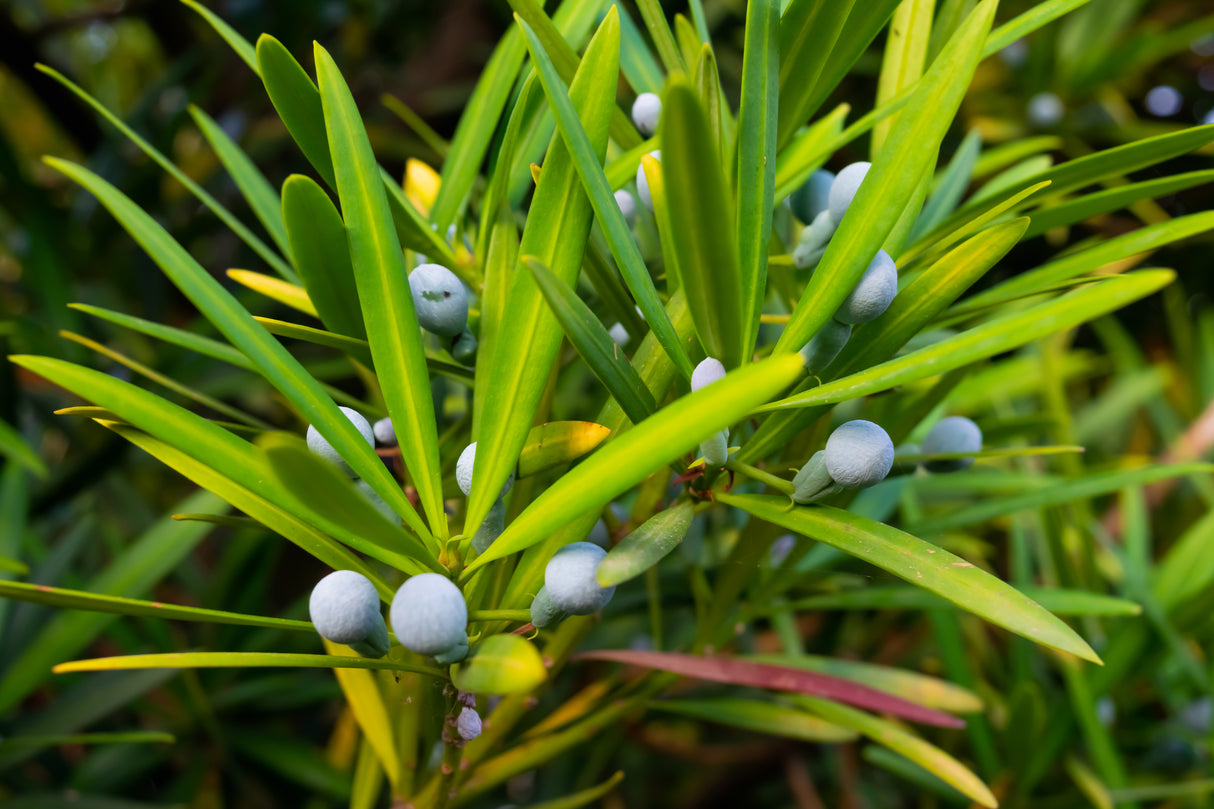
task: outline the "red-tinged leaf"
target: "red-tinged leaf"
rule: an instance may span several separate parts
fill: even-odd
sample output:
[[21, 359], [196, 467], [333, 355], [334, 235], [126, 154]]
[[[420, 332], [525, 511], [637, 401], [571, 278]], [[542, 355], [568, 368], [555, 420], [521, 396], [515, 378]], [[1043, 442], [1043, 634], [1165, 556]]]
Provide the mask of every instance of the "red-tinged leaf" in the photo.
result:
[[966, 724], [963, 720], [913, 703], [858, 683], [834, 676], [776, 665], [719, 657], [711, 657], [674, 653], [621, 650], [596, 650], [575, 655], [576, 660], [604, 660], [669, 672], [696, 679], [814, 695], [878, 712], [887, 713], [926, 724], [960, 728]]

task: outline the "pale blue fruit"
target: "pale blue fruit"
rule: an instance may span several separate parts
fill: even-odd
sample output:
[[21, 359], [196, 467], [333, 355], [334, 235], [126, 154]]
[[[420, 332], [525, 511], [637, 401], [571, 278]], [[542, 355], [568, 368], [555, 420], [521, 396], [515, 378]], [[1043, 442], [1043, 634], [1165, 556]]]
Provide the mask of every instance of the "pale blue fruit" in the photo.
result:
[[661, 110], [661, 100], [656, 94], [649, 92], [639, 94], [631, 109], [632, 119], [637, 128], [644, 137], [649, 138], [657, 131]]
[[1051, 128], [1060, 123], [1065, 114], [1065, 107], [1061, 99], [1055, 94], [1048, 92], [1042, 92], [1031, 97], [1028, 102], [1026, 111], [1029, 121], [1035, 126], [1041, 128]]
[[829, 209], [829, 193], [836, 175], [828, 170], [819, 170], [812, 173], [808, 179], [788, 198], [793, 213], [802, 223], [809, 224], [822, 212]]
[[841, 222], [845, 213], [849, 207], [871, 167], [871, 163], [862, 161], [850, 164], [839, 172], [832, 183], [828, 196], [828, 209], [832, 218], [836, 224]]
[[864, 420], [854, 420], [845, 423], [834, 430], [827, 441], [824, 459], [827, 470], [834, 481], [845, 488], [865, 488], [873, 485], [885, 478], [891, 469], [894, 457], [894, 447], [887, 433], [879, 426], [872, 422]]
[[439, 264], [427, 263], [417, 267], [408, 275], [413, 302], [420, 325], [425, 329], [441, 337], [454, 338], [463, 331], [467, 323], [468, 310], [467, 293], [461, 281], [447, 268]]
[[709, 357], [699, 363], [693, 371], [690, 384], [693, 392], [700, 390], [707, 385], [721, 380], [726, 374], [726, 370], [720, 360]]
[[616, 587], [604, 588], [597, 583], [596, 572], [598, 565], [607, 554], [603, 548], [588, 542], [575, 542], [560, 548], [548, 563], [545, 572], [545, 588], [553, 604], [558, 608], [572, 615], [589, 615], [602, 609], [610, 600]]
[[[457, 461], [456, 470], [456, 476], [457, 484], [465, 496], [470, 496], [475, 460], [476, 442], [472, 442], [464, 449]], [[513, 471], [500, 492], [499, 497], [506, 495], [512, 487], [514, 480]]]
[[410, 578], [399, 588], [392, 601], [390, 612], [391, 624], [396, 637], [404, 647], [419, 654], [434, 655], [446, 652], [466, 641], [467, 609], [463, 595], [455, 584], [438, 573], [423, 573]]
[[[960, 416], [951, 416], [943, 419], [934, 425], [922, 442], [921, 450], [923, 455], [949, 454], [980, 451], [982, 447], [982, 434], [980, 428], [970, 419]], [[974, 458], [953, 459], [929, 461], [924, 464], [925, 468], [933, 472], [946, 472], [964, 470], [973, 464]]]
[[842, 323], [854, 324], [865, 323], [881, 315], [889, 307], [897, 293], [898, 276], [896, 267], [892, 259], [884, 250], [879, 250], [857, 284], [835, 313], [833, 318]]
[[375, 422], [372, 428], [375, 441], [379, 444], [385, 446], [395, 446], [397, 443], [397, 438], [395, 432], [394, 427], [390, 418], [386, 417]]
[[[647, 178], [644, 171], [643, 163], [638, 166], [636, 178], [638, 197], [644, 206], [653, 213], [654, 207]], [[656, 150], [648, 154], [661, 162], [661, 150]]]
[[380, 610], [379, 594], [369, 579], [353, 570], [336, 571], [321, 579], [312, 590], [309, 601], [309, 616], [319, 634], [331, 642], [347, 645], [363, 656], [377, 658], [386, 654], [389, 647], [387, 628]]
[[[354, 476], [352, 469], [322, 435], [313, 426], [309, 426], [306, 435], [307, 446], [312, 452], [340, 469], [350, 476]], [[371, 425], [366, 418], [353, 409], [345, 407], [338, 408], [356, 428], [370, 446], [374, 446], [374, 435]]]
[[568, 613], [555, 605], [552, 601], [546, 588], [542, 587], [534, 598], [530, 608], [531, 622], [534, 626], [541, 629], [550, 627], [567, 617]]

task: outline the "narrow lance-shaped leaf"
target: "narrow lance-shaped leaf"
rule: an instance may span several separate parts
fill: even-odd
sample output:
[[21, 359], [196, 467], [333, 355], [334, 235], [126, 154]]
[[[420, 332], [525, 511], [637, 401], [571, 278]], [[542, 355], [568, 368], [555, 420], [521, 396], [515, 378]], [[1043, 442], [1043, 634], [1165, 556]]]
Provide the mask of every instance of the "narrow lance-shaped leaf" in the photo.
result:
[[365, 339], [366, 335], [344, 223], [328, 194], [314, 181], [303, 175], [290, 175], [283, 185], [281, 207], [291, 254], [309, 298], [326, 327], [339, 334]]
[[605, 507], [612, 499], [647, 478], [651, 473], [695, 448], [702, 440], [735, 422], [758, 404], [788, 386], [803, 370], [799, 354], [770, 358], [735, 371], [721, 380], [675, 402], [619, 436], [563, 477], [530, 504], [484, 553], [466, 568], [465, 576], [486, 563], [531, 546], [574, 517]]
[[610, 428], [593, 422], [577, 421], [556, 421], [532, 427], [520, 456], [518, 466], [518, 477], [527, 477], [574, 460], [591, 451], [604, 441], [611, 432]]
[[[510, 323], [509, 333], [499, 328], [490, 365], [495, 371], [488, 378], [477, 415], [477, 447], [472, 489], [464, 531], [476, 531], [517, 461], [559, 348], [562, 332], [530, 272], [519, 266], [512, 274], [501, 313]], [[564, 141], [553, 138], [536, 189], [517, 255], [532, 255], [568, 285], [574, 284], [579, 273], [593, 214]], [[614, 105], [618, 68], [618, 16], [609, 13], [589, 44], [566, 101], [573, 100], [593, 144], [592, 160], [600, 165], [606, 150], [608, 121]]]
[[758, 333], [759, 319], [766, 292], [768, 247], [771, 235], [777, 148], [779, 49], [780, 0], [752, 0], [747, 5], [741, 100], [737, 130], [736, 197], [736, 220], [739, 270], [741, 274], [742, 361], [749, 358]]
[[[529, 33], [525, 22], [520, 21], [550, 104], [556, 116], [559, 130], [587, 193], [596, 218], [601, 225], [625, 282], [654, 333], [685, 378], [690, 378], [692, 365], [662, 305], [634, 237], [615, 200], [602, 168], [602, 159], [596, 159], [584, 118], [575, 112], [571, 94], [565, 92], [563, 84], [536, 37]], [[619, 20], [613, 8], [607, 18]]]
[[419, 325], [407, 279], [407, 270], [373, 152], [351, 93], [331, 56], [318, 45], [315, 50], [319, 85], [339, 196], [342, 204], [354, 274], [375, 368], [404, 458], [432, 530], [440, 540], [448, 535], [444, 510], [435, 416]]
[[740, 495], [717, 493], [717, 500], [737, 507], [761, 519], [841, 550], [934, 593], [989, 621], [1041, 644], [1065, 651], [1094, 662], [1101, 662], [1090, 646], [1062, 621], [1006, 583], [952, 553], [890, 526], [835, 508], [824, 506], [789, 508], [787, 498], [769, 495]]
[[832, 50], [856, 0], [793, 0], [779, 21], [779, 73], [778, 77], [779, 111], [777, 126], [777, 145], [782, 151], [810, 113], [807, 106], [821, 73], [831, 57]]
[[857, 736], [856, 732], [837, 726], [804, 712], [793, 710], [789, 705], [734, 698], [662, 700], [651, 703], [649, 709], [693, 718], [772, 735], [812, 742], [845, 742], [854, 740]]
[[359, 475], [404, 518], [419, 535], [428, 536], [424, 525], [390, 474], [363, 437], [340, 410], [320, 383], [261, 326], [249, 314], [239, 302], [208, 273], [162, 228], [145, 212], [110, 184], [88, 170], [64, 161], [47, 158], [46, 163], [81, 185], [97, 197], [172, 281], [224, 335], [236, 347], [253, 361], [264, 378], [283, 394], [307, 421], [315, 426]]
[[445, 673], [436, 668], [395, 661], [385, 658], [379, 659], [345, 656], [279, 653], [232, 652], [188, 652], [118, 656], [66, 662], [53, 667], [54, 673], [162, 668], [348, 668], [412, 672], [445, 679]]
[[539, 287], [570, 341], [594, 374], [604, 385], [635, 424], [654, 413], [655, 407], [652, 397], [629, 362], [603, 326], [577, 294], [538, 261], [526, 256], [521, 260], [534, 276]]
[[705, 351], [730, 369], [742, 364], [748, 312], [739, 262], [735, 225], [730, 206], [730, 190], [717, 153], [703, 106], [693, 88], [684, 81], [671, 81], [663, 98], [661, 134], [663, 178], [672, 230], [673, 250], [678, 256], [679, 287], [685, 291], [696, 332]]
[[959, 105], [978, 62], [979, 53], [995, 11], [997, 0], [983, 0], [973, 11], [912, 92], [908, 104], [899, 115], [897, 127], [879, 154], [830, 242], [820, 265], [816, 268], [776, 348], [780, 352], [799, 350], [828, 320], [860, 278], [886, 237], [891, 233], [927, 167], [933, 163], [940, 144]]
[[623, 583], [649, 570], [681, 543], [691, 525], [694, 510], [690, 503], [683, 504], [663, 511], [646, 521], [613, 547], [599, 564], [596, 573], [596, 579], [601, 586], [608, 587]]

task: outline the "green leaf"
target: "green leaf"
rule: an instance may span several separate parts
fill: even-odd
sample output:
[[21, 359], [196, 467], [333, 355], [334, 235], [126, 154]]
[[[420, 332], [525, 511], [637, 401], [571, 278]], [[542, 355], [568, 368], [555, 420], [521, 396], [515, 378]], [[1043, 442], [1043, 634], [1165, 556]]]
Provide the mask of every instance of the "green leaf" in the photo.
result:
[[174, 620], [261, 627], [310, 632], [314, 631], [312, 624], [308, 622], [161, 603], [28, 583], [0, 581], [0, 597], [66, 609], [72, 609], [132, 616], [153, 617]]
[[283, 255], [290, 255], [281, 209], [281, 202], [277, 193], [254, 163], [214, 120], [198, 107], [190, 105], [189, 113], [237, 186], [254, 213]]
[[[741, 98], [737, 132], [737, 156], [735, 189], [737, 193], [736, 239], [742, 294], [742, 360], [749, 359], [758, 333], [759, 318], [766, 294], [767, 258], [771, 234], [777, 149], [778, 91], [780, 67], [779, 37], [780, 15], [780, 0], [752, 0], [747, 4]], [[710, 121], [716, 127], [715, 114]]]
[[598, 566], [596, 576], [598, 583], [604, 587], [614, 586], [634, 578], [649, 570], [681, 543], [690, 527], [695, 510], [689, 502], [660, 512], [638, 527], [612, 548]]
[[236, 282], [272, 300], [314, 317], [319, 317], [316, 309], [304, 288], [294, 283], [261, 273], [238, 269], [229, 269], [226, 274]]
[[761, 402], [788, 386], [803, 371], [799, 355], [785, 355], [752, 364], [726, 375], [723, 379], [677, 401], [617, 437], [542, 493], [511, 523], [487, 551], [466, 567], [464, 577], [483, 565], [539, 542], [559, 525], [587, 512], [600, 510], [615, 497], [646, 479], [651, 473], [697, 447], [705, 438], [734, 423]]
[[[152, 525], [122, 551], [104, 571], [89, 580], [87, 590], [100, 595], [138, 596], [147, 591], [185, 558], [212, 528], [206, 524], [177, 522], [166, 516]], [[0, 712], [7, 712], [41, 683], [54, 663], [87, 647], [115, 618], [105, 614], [72, 612], [57, 615], [9, 661], [4, 675], [0, 680]], [[176, 504], [172, 510], [191, 511], [197, 510], [218, 511], [224, 507], [218, 498], [207, 492], [197, 492]]]
[[786, 398], [760, 409], [769, 410], [825, 404], [848, 400], [939, 374], [1018, 347], [1051, 333], [1068, 329], [1154, 293], [1172, 281], [1176, 275], [1169, 270], [1147, 270], [1120, 276], [1113, 276], [1106, 281], [1090, 285], [1024, 311], [997, 318], [955, 336], [857, 373], [840, 378], [808, 391]]
[[624, 777], [624, 771], [617, 771], [609, 778], [596, 786], [554, 799], [532, 804], [528, 809], [579, 809], [600, 799], [609, 793]]
[[[625, 282], [649, 324], [667, 352], [687, 378], [691, 376], [692, 365], [664, 310], [634, 237], [619, 208], [602, 168], [601, 150], [595, 146], [598, 136], [585, 117], [576, 110], [572, 92], [567, 94], [548, 56], [542, 49], [538, 39], [520, 21], [551, 107], [555, 114], [563, 145], [572, 159], [597, 220], [601, 225], [613, 255], [618, 263]], [[612, 10], [604, 21], [611, 20], [613, 33], [619, 16]], [[551, 153], [545, 163], [546, 169], [553, 164]], [[608, 74], [605, 70], [600, 77], [600, 81]]]
[[266, 379], [287, 398], [305, 420], [313, 424], [353, 469], [421, 535], [427, 534], [414, 509], [364, 438], [337, 407], [323, 387], [204, 269], [162, 228], [146, 213], [110, 184], [86, 169], [48, 157], [46, 162], [84, 187], [99, 199], [173, 282], [225, 336], [236, 347], [252, 360]]
[[1193, 475], [1207, 475], [1214, 472], [1214, 465], [1198, 463], [1184, 463], [1144, 467], [1095, 474], [1049, 487], [1003, 497], [989, 498], [975, 505], [954, 510], [943, 516], [926, 518], [911, 527], [916, 533], [933, 534], [956, 527], [984, 522], [992, 518], [1110, 493], [1129, 486], [1137, 486], [1174, 477]]
[[259, 67], [256, 54], [252, 45], [221, 18], [216, 14], [195, 0], [181, 0], [181, 2], [193, 10], [206, 20], [234, 50], [237, 54], [255, 73], [259, 73]]
[[1044, 233], [1052, 228], [1075, 223], [1097, 215], [1120, 209], [1142, 199], [1153, 199], [1214, 181], [1214, 169], [1179, 174], [1107, 189], [1035, 211], [1032, 216], [1032, 223], [1025, 238], [1029, 238]]
[[794, 700], [828, 721], [854, 730], [917, 763], [981, 805], [991, 807], [999, 805], [996, 798], [979, 778], [963, 765], [947, 753], [894, 723], [846, 706], [807, 696], [797, 696]]
[[39, 455], [26, 443], [18, 430], [6, 422], [0, 419], [0, 453], [33, 472], [40, 477], [45, 477], [47, 473], [47, 468]]
[[992, 55], [1014, 42], [1063, 15], [1086, 4], [1090, 0], [1045, 0], [992, 31], [988, 37], [983, 53], [984, 57]]
[[[947, 606], [947, 602], [941, 598], [918, 588], [898, 587], [870, 587], [862, 590], [854, 590], [811, 597], [790, 602], [788, 607], [799, 610], [838, 609], [929, 609]], [[1019, 591], [1056, 615], [1136, 616], [1142, 613], [1142, 606], [1132, 601], [1086, 591], [1022, 586]]]
[[702, 103], [692, 87], [684, 81], [671, 81], [663, 99], [661, 133], [662, 153], [662, 172], [671, 226], [672, 247], [678, 258], [679, 287], [685, 290], [695, 330], [705, 351], [731, 369], [741, 365], [748, 352], [743, 343], [748, 332], [749, 300], [745, 293], [730, 202], [729, 185], [721, 165]]
[[440, 540], [447, 536], [446, 516], [444, 512], [436, 424], [420, 330], [409, 289], [405, 264], [382, 185], [377, 180], [378, 168], [351, 93], [330, 55], [318, 45], [315, 51], [319, 85], [340, 200], [343, 208], [352, 264], [376, 372], [404, 459], [433, 532]]
[[[267, 433], [258, 439], [258, 445], [264, 453], [270, 474], [294, 500], [297, 507], [323, 516], [328, 524], [341, 526], [364, 541], [362, 550], [406, 573], [413, 574], [424, 572], [426, 568], [442, 572], [434, 556], [420, 541], [389, 520], [355, 489], [347, 476], [333, 465], [313, 454], [297, 436], [284, 433]], [[366, 543], [375, 546], [368, 551]]]
[[173, 744], [177, 739], [170, 733], [151, 731], [120, 731], [78, 734], [60, 734], [27, 736], [23, 735], [7, 736], [0, 740], [0, 750], [7, 752], [13, 748], [58, 746], [63, 745], [137, 744], [152, 743]]
[[547, 671], [535, 646], [522, 637], [510, 634], [498, 634], [489, 637], [472, 647], [466, 660], [452, 667], [452, 683], [460, 690], [476, 694], [508, 694], [530, 692], [547, 679]]
[[[381, 574], [348, 549], [317, 529], [301, 520], [297, 514], [255, 492], [264, 492], [264, 485], [249, 489], [170, 445], [132, 427], [103, 421], [102, 424], [208, 491], [212, 491], [234, 507], [281, 536], [335, 570], [353, 570], [367, 577], [374, 584], [383, 601], [390, 601], [395, 591], [385, 582]], [[173, 514], [174, 519], [198, 515]], [[206, 515], [214, 518], [224, 515]]]
[[305, 176], [294, 174], [287, 178], [283, 186], [281, 208], [289, 250], [309, 298], [323, 323], [332, 331], [352, 337], [366, 339], [366, 333], [346, 236], [345, 224], [329, 196], [316, 182]]
[[222, 652], [185, 652], [118, 656], [66, 662], [55, 666], [53, 672], [59, 673], [157, 668], [331, 668], [349, 668], [412, 672], [445, 679], [443, 672], [439, 669], [387, 659], [370, 659], [362, 657], [281, 653]]
[[792, 141], [778, 154], [774, 198], [782, 200], [790, 195], [808, 179], [810, 175], [824, 164], [843, 131], [843, 125], [851, 107], [846, 104], [841, 104], [832, 111], [798, 133]]
[[[395, 786], [399, 776], [399, 757], [394, 737], [391, 714], [380, 690], [376, 676], [371, 671], [337, 667], [334, 672], [351, 711], [365, 738], [372, 747], [391, 783]], [[329, 655], [350, 656], [348, 647], [324, 639], [325, 650]]]
[[940, 144], [958, 108], [978, 62], [979, 51], [989, 29], [997, 5], [996, 0], [983, 0], [965, 21], [912, 92], [908, 104], [900, 114], [898, 131], [874, 157], [873, 165], [827, 248], [775, 348], [782, 352], [798, 351], [826, 322], [850, 292], [896, 224], [921, 178], [934, 162]]
[[[876, 102], [881, 104], [894, 98], [914, 84], [922, 75], [925, 67], [935, 5], [934, 0], [904, 0], [895, 10], [889, 26], [878, 83]], [[887, 118], [874, 127], [871, 140], [873, 154], [879, 153], [897, 118]]]
[[649, 703], [648, 709], [684, 716], [775, 736], [813, 742], [845, 742], [854, 740], [858, 736], [855, 732], [786, 706], [770, 702], [732, 698], [696, 700], [660, 700]]
[[[819, 78], [831, 58], [832, 52], [857, 0], [793, 0], [779, 21], [779, 54], [777, 144], [782, 153], [796, 131], [812, 113], [810, 106], [816, 92]], [[889, 8], [891, 13], [895, 2], [884, 2]]]
[[572, 461], [593, 450], [610, 435], [611, 429], [597, 423], [581, 421], [557, 421], [536, 426], [531, 429], [520, 455], [517, 471], [519, 478], [531, 476]]
[[249, 370], [255, 370], [253, 363], [239, 351], [228, 344], [187, 331], [100, 307], [77, 303], [69, 303], [69, 307], [177, 346], [220, 360], [229, 364]]
[[675, 39], [666, 20], [665, 12], [657, 0], [638, 0], [637, 7], [654, 44], [668, 76], [686, 72], [686, 67], [683, 62]]
[[[493, 372], [488, 378], [477, 416], [474, 486], [467, 506], [466, 531], [477, 530], [517, 461], [551, 371], [562, 337], [560, 326], [549, 309], [532, 274], [519, 267], [512, 273], [501, 314], [510, 331], [500, 330], [490, 346]], [[591, 209], [565, 141], [553, 139], [533, 199], [517, 255], [533, 255], [567, 285], [573, 285], [579, 273], [592, 219]], [[607, 142], [607, 127], [618, 78], [618, 17], [610, 12], [590, 43], [568, 96], [559, 95], [576, 106], [594, 147], [591, 160], [601, 165]]]
[[[338, 189], [327, 133], [323, 105], [317, 86], [286, 48], [272, 36], [264, 34], [258, 39], [256, 50], [262, 79], [272, 103], [293, 139], [324, 181], [331, 188]], [[434, 257], [455, 272], [457, 265], [454, 254], [444, 238], [434, 231], [405, 197], [399, 186], [390, 175], [381, 170], [380, 177], [389, 192], [389, 203], [398, 238], [405, 246]]]
[[[209, 209], [234, 233], [281, 276], [292, 280], [296, 277], [294, 272], [282, 258], [256, 236], [221, 204], [163, 154], [135, 132], [95, 98], [57, 71], [39, 63], [35, 68], [61, 84], [84, 101], [137, 146], [163, 169]], [[46, 162], [57, 168], [62, 162], [47, 158]]]
[[540, 262], [529, 256], [523, 256], [522, 261], [532, 273], [540, 290], [570, 341], [585, 363], [621, 406], [633, 423], [644, 420], [656, 410], [651, 394], [601, 323], [574, 291]]
[[662, 70], [641, 33], [626, 8], [617, 6], [620, 17], [621, 41], [620, 69], [631, 88], [638, 94], [645, 92], [660, 94], [665, 80]]
[[955, 209], [971, 179], [975, 163], [981, 150], [982, 138], [977, 129], [970, 131], [957, 149], [944, 172], [940, 176], [931, 195], [915, 223], [909, 237], [912, 242], [933, 229]]
[[788, 508], [788, 498], [769, 495], [740, 495], [717, 492], [716, 499], [728, 505], [733, 505], [757, 517], [841, 550], [936, 594], [964, 609], [1035, 642], [1068, 652], [1099, 664], [1099, 658], [1086, 642], [1067, 625], [1011, 586], [949, 552], [893, 527], [835, 508], [824, 506]]

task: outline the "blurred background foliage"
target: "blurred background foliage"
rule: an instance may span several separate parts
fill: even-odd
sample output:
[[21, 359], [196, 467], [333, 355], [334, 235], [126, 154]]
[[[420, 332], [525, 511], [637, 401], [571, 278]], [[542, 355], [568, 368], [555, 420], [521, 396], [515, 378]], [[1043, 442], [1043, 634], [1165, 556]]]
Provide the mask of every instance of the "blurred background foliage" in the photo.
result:
[[[59, 355], [125, 376], [142, 372], [86, 349], [81, 337], [288, 429], [300, 428], [270, 390], [250, 387], [234, 370], [68, 309], [69, 302], [89, 304], [204, 333], [193, 310], [94, 199], [39, 163], [45, 153], [82, 161], [155, 215], [211, 272], [260, 267], [255, 255], [158, 166], [33, 63], [46, 63], [80, 84], [247, 222], [243, 200], [195, 125], [189, 105], [204, 109], [276, 182], [305, 166], [252, 73], [192, 10], [167, 1], [8, 0], [0, 5], [0, 352]], [[165, 805], [256, 807], [342, 805], [356, 748], [356, 729], [339, 711], [338, 686], [329, 672], [142, 672], [50, 677], [48, 665], [74, 655], [185, 649], [316, 651], [313, 637], [60, 612], [0, 600], [0, 735], [42, 736], [40, 746], [0, 746], [0, 807], [61, 807], [66, 788], [81, 808]], [[16, 427], [37, 458], [24, 463], [10, 442], [0, 482], [0, 559], [21, 559], [33, 581], [247, 612], [305, 618], [304, 597], [323, 570], [309, 557], [237, 517], [222, 525], [165, 520], [166, 513], [202, 510], [186, 482], [89, 420], [51, 414], [74, 400], [0, 362], [0, 420]], [[1214, 119], [1214, 18], [1205, 0], [1097, 0], [983, 62], [945, 150], [948, 156], [973, 129], [996, 155], [1000, 144], [1032, 144], [988, 171], [1032, 173], [1047, 162]], [[1091, 464], [1120, 456], [1208, 456], [1214, 437], [1214, 312], [1209, 260], [1212, 238], [1206, 234], [1154, 254], [1152, 263], [1177, 268], [1180, 280], [1165, 292], [1063, 340], [1062, 394]], [[476, 77], [512, 17], [505, 1], [214, 0], [205, 3], [250, 40], [268, 31], [310, 66], [313, 38], [332, 52], [357, 95], [381, 162], [399, 174], [409, 156], [437, 165], [442, 158], [382, 101], [393, 96], [449, 138]], [[654, 716], [610, 731], [630, 736], [628, 805], [811, 805], [797, 767], [810, 758], [836, 774], [827, 805], [931, 805], [951, 798], [925, 783], [921, 802], [900, 782], [859, 784], [856, 746], [808, 746]], [[1171, 622], [1139, 620], [1138, 664], [1112, 663], [1101, 715], [1077, 719], [1113, 728], [1083, 739], [1115, 739], [1113, 757], [1157, 785], [1210, 773], [1210, 661], [1200, 650], [1212, 637], [1210, 599], [1195, 596]], [[953, 629], [917, 611], [808, 613], [800, 630], [815, 649], [849, 648], [871, 660], [950, 675], [939, 649]], [[1127, 491], [1104, 517], [1111, 538], [1133, 530], [1154, 537], [1159, 555], [1186, 532], [1214, 543], [1210, 486], [1183, 483], [1175, 490]], [[1033, 266], [1056, 248], [1213, 206], [1208, 184], [1100, 217], [1019, 245], [984, 284]], [[726, 88], [739, 87], [744, 2], [704, 0]], [[1011, 741], [1032, 746], [1059, 704], [1043, 690], [997, 698]], [[1030, 805], [1069, 807], [1084, 790], [1085, 766], [1061, 750], [1044, 778], [1049, 798]], [[880, 63], [880, 39], [831, 99], [870, 109]], [[607, 764], [592, 751], [553, 765], [572, 789], [598, 782]], [[357, 393], [361, 383], [322, 350], [299, 349], [316, 373]], [[171, 732], [177, 743], [91, 745], [76, 733]], [[163, 569], [129, 569], [110, 575], [137, 543], [164, 546]], [[1210, 168], [1209, 147], [1168, 164], [1165, 173]], [[1030, 388], [1021, 401], [1005, 391], [1005, 405], [1026, 419], [1043, 406]], [[987, 395], [977, 381], [955, 394], [958, 409]], [[510, 788], [518, 802], [545, 797], [523, 779]], [[941, 0], [937, 14], [964, 12], [972, 2]], [[1004, 0], [998, 18], [1008, 20], [1029, 4]], [[868, 157], [856, 143], [829, 167]], [[1202, 806], [1209, 792], [1196, 791], [1172, 804]], [[999, 671], [981, 671], [986, 688], [998, 689]], [[957, 736], [954, 748], [994, 743]], [[25, 572], [0, 566], [0, 578]]]

